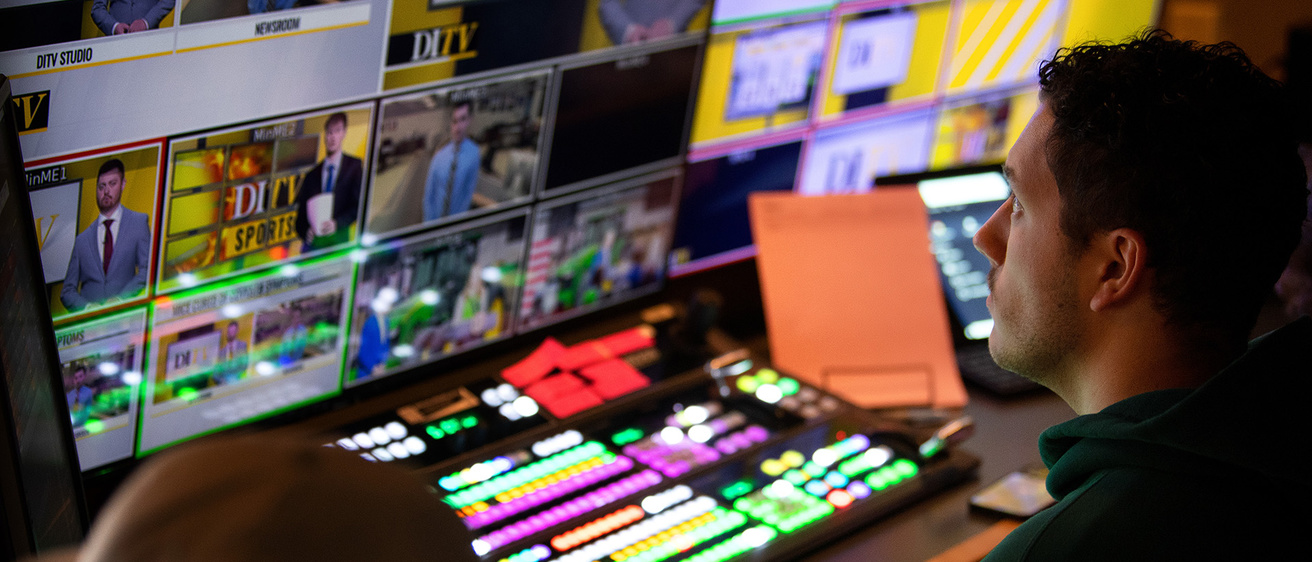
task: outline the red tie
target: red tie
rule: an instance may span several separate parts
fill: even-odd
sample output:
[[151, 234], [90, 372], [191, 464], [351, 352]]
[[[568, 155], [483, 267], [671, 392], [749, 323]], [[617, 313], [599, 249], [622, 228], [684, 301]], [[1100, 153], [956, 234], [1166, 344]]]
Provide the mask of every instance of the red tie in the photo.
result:
[[104, 238], [103, 251], [103, 272], [107, 274], [110, 262], [113, 252], [113, 235], [110, 227], [113, 222], [113, 219], [107, 219], [103, 221], [106, 230]]

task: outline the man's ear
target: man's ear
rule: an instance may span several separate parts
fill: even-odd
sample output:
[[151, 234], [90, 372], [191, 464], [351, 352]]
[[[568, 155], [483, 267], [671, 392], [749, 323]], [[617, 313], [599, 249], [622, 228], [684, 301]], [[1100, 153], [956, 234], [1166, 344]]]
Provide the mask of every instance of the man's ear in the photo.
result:
[[1090, 301], [1090, 308], [1095, 311], [1102, 311], [1125, 302], [1146, 287], [1148, 274], [1147, 265], [1147, 250], [1142, 233], [1128, 228], [1120, 228], [1096, 236], [1089, 251], [1095, 253], [1091, 256], [1098, 273], [1097, 285]]

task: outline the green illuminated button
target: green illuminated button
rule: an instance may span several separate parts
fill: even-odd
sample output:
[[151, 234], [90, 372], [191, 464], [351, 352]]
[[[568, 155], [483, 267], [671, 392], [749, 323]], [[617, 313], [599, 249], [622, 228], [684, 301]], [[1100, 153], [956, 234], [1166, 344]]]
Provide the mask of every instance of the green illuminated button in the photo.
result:
[[779, 372], [769, 368], [763, 368], [758, 370], [755, 376], [760, 382], [772, 384], [780, 380]]
[[623, 430], [613, 435], [612, 440], [616, 445], [623, 446], [640, 440], [645, 435], [641, 429], [635, 427]]
[[786, 397], [797, 393], [800, 389], [800, 385], [797, 380], [787, 377], [779, 378], [777, 385]]
[[783, 474], [783, 478], [796, 486], [803, 486], [810, 478], [808, 475], [800, 471], [794, 469], [788, 471]]
[[918, 468], [913, 461], [904, 458], [894, 461], [890, 466], [902, 479], [909, 478], [917, 474]]
[[722, 489], [721, 494], [727, 499], [733, 499], [738, 498], [751, 492], [752, 490], [752, 483], [749, 481], [738, 481]]

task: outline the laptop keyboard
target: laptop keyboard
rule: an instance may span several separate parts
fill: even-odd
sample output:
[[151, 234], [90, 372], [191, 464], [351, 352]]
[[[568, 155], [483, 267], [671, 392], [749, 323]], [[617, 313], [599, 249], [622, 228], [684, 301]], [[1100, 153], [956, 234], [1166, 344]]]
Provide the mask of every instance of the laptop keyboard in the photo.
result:
[[963, 378], [997, 394], [1004, 395], [1010, 395], [1041, 388], [1041, 386], [1019, 375], [1001, 368], [992, 359], [986, 345], [974, 345], [957, 351], [956, 355], [959, 367]]

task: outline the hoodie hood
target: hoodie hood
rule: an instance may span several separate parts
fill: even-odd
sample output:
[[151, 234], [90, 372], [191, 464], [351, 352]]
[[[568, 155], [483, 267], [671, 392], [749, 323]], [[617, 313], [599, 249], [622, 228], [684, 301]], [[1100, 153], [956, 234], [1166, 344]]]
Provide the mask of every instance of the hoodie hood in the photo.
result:
[[1093, 473], [1106, 468], [1132, 466], [1218, 478], [1218, 486], [1236, 479], [1259, 479], [1295, 502], [1312, 496], [1305, 465], [1293, 459], [1300, 457], [1306, 440], [1302, 428], [1307, 425], [1308, 400], [1312, 393], [1312, 319], [1305, 317], [1252, 341], [1248, 351], [1199, 388], [1154, 391], [1125, 399], [1094, 414], [1084, 415], [1052, 427], [1041, 435], [1039, 445], [1043, 460], [1049, 466], [1048, 489], [1057, 500], [1081, 486]]

